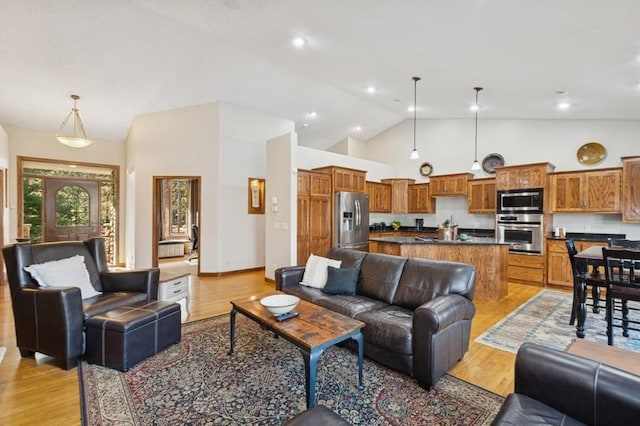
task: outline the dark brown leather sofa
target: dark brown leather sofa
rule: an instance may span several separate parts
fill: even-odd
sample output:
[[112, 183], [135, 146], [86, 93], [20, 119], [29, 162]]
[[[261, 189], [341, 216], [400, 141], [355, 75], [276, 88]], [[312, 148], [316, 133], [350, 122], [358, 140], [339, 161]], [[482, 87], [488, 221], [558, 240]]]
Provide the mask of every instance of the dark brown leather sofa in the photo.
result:
[[492, 425], [584, 425], [627, 425], [636, 424], [640, 415], [640, 376], [623, 371], [589, 359], [525, 342], [519, 349], [515, 364], [515, 392], [507, 397]]
[[[3, 252], [11, 294], [17, 345], [23, 357], [33, 356], [36, 351], [45, 354], [62, 361], [65, 369], [76, 367], [79, 358], [84, 354], [84, 322], [88, 318], [123, 306], [157, 299], [158, 291], [159, 272], [157, 268], [119, 272], [110, 272], [107, 267], [104, 238], [92, 238], [84, 241], [61, 242], [37, 244], [19, 243], [3, 247]], [[67, 258], [78, 254], [84, 257], [92, 286], [102, 294], [82, 301], [80, 289], [71, 282], [67, 288], [41, 288], [24, 268], [29, 265]]]
[[327, 257], [342, 261], [342, 267], [360, 267], [356, 296], [328, 295], [319, 289], [298, 285], [304, 274], [304, 266], [285, 267], [275, 270], [276, 289], [299, 296], [303, 299], [366, 323], [363, 329], [365, 356], [382, 364], [416, 378], [421, 387], [431, 388], [446, 371], [463, 357], [469, 346], [471, 322], [476, 310], [472, 302], [475, 286], [475, 269], [472, 265], [453, 262], [402, 257], [335, 248], [328, 252]]

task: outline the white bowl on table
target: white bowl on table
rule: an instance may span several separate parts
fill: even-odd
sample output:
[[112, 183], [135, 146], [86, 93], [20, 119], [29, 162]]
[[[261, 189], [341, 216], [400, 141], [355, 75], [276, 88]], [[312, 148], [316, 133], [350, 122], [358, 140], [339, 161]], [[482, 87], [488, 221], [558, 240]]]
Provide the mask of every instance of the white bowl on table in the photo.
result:
[[300, 298], [296, 296], [285, 294], [280, 295], [274, 295], [265, 297], [260, 300], [261, 305], [265, 307], [268, 311], [275, 315], [286, 313], [291, 311], [299, 304]]

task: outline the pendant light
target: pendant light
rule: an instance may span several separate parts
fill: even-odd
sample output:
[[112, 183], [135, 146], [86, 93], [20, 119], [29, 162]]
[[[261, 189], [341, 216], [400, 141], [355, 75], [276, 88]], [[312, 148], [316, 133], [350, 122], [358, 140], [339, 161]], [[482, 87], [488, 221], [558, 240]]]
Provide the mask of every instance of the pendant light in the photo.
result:
[[413, 116], [413, 149], [410, 156], [410, 160], [415, 160], [420, 158], [419, 154], [416, 148], [416, 122], [417, 100], [417, 82], [422, 78], [413, 76], [412, 78], [414, 82], [414, 93]]
[[475, 143], [474, 141], [475, 148], [475, 152], [474, 161], [472, 165], [471, 170], [477, 171], [481, 168], [477, 158], [477, 146], [478, 124], [478, 112], [479, 108], [478, 97], [479, 92], [484, 89], [481, 87], [473, 87], [476, 92], [475, 113]]
[[[79, 115], [76, 103], [79, 98], [79, 95], [70, 95], [70, 96], [74, 103], [70, 113], [66, 116], [56, 134], [56, 137], [59, 142], [73, 148], [83, 148], [92, 144], [92, 141], [87, 138], [82, 121]], [[70, 118], [73, 118], [72, 123], [67, 127]]]

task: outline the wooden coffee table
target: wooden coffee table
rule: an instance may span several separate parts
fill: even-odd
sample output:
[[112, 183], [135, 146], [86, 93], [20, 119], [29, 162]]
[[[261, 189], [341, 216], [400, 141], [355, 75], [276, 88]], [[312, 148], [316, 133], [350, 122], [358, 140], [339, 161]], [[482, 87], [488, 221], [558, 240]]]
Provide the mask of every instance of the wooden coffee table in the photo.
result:
[[260, 298], [254, 296], [249, 298], [231, 301], [233, 307], [230, 313], [230, 355], [234, 353], [235, 337], [235, 323], [236, 313], [240, 313], [281, 337], [294, 344], [300, 351], [304, 357], [307, 405], [307, 409], [315, 406], [315, 390], [318, 360], [325, 349], [348, 339], [354, 339], [358, 345], [358, 363], [359, 389], [364, 390], [362, 369], [363, 361], [363, 337], [361, 331], [365, 324], [360, 321], [348, 317], [305, 301], [301, 300], [294, 310], [300, 316], [280, 322], [259, 303]]

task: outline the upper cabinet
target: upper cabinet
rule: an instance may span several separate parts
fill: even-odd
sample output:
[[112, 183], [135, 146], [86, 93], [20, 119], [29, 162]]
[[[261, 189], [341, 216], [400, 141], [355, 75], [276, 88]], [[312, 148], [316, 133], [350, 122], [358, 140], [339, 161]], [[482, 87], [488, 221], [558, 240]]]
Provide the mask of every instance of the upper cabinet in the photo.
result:
[[408, 189], [409, 185], [414, 183], [415, 179], [393, 178], [391, 179], [382, 179], [381, 182], [391, 185], [391, 213], [408, 213]]
[[487, 178], [485, 179], [473, 179], [468, 182], [468, 213], [487, 214], [496, 214], [496, 203], [497, 199], [495, 178]]
[[622, 170], [617, 169], [603, 169], [580, 172], [564, 172], [552, 174], [550, 179], [551, 193], [551, 212], [556, 213], [578, 213], [582, 212], [593, 213], [621, 213], [621, 184]]
[[475, 176], [471, 173], [462, 173], [460, 174], [453, 174], [447, 175], [433, 176], [429, 177], [430, 191], [431, 196], [467, 196], [467, 189], [468, 181]]
[[545, 188], [547, 184], [548, 173], [552, 172], [555, 167], [552, 163], [537, 163], [521, 165], [496, 167], [496, 190], [520, 189], [535, 188]]
[[436, 205], [436, 199], [430, 196], [430, 184], [426, 183], [422, 183], [420, 184], [410, 184], [408, 187], [408, 213], [435, 213]]
[[622, 218], [623, 222], [640, 222], [640, 156], [623, 157], [622, 186]]
[[366, 191], [369, 195], [369, 211], [373, 213], [391, 213], [391, 195], [392, 189], [390, 184], [366, 181]]
[[327, 172], [332, 176], [333, 188], [334, 192], [342, 191], [353, 192], [359, 192], [364, 193], [365, 189], [366, 171], [334, 166], [328, 166], [312, 169], [318, 171], [323, 171]]

